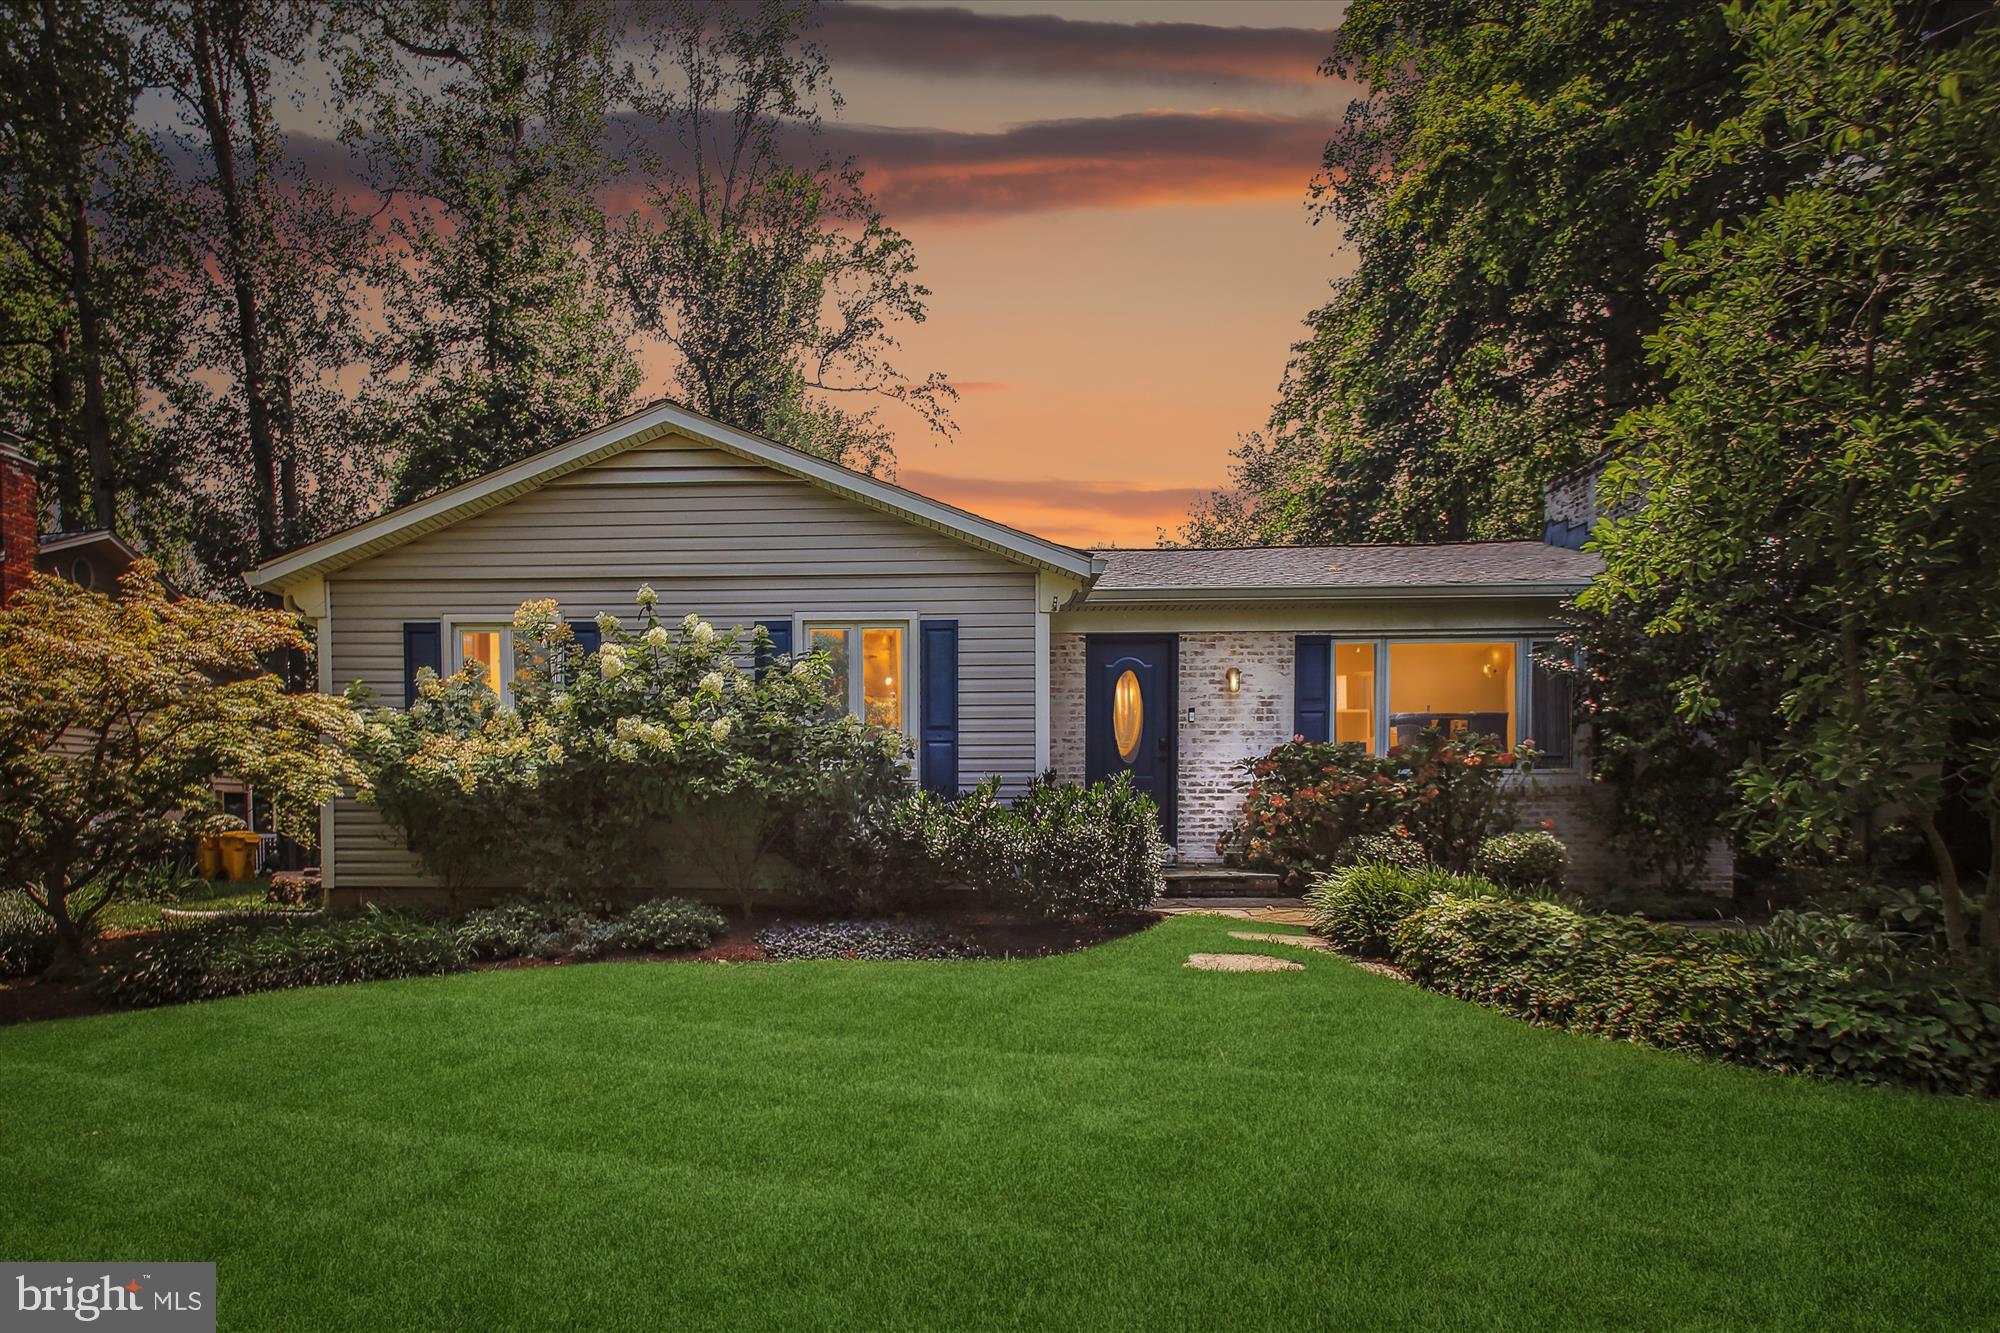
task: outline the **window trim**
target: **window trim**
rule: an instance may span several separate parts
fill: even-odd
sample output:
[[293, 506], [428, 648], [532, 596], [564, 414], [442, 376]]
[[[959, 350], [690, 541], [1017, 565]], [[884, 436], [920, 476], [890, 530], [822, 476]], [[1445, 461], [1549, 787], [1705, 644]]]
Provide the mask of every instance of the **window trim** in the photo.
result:
[[[921, 684], [919, 668], [919, 630], [921, 614], [913, 611], [816, 611], [792, 613], [793, 658], [797, 659], [810, 653], [809, 629], [813, 627], [855, 630], [893, 628], [902, 631], [903, 660], [901, 670], [903, 688], [901, 733], [914, 744], [919, 738], [918, 720], [921, 716]], [[856, 643], [856, 666], [853, 672], [851, 690], [860, 688], [859, 647]], [[851, 694], [848, 708], [854, 708]]]
[[[475, 615], [447, 616], [441, 618], [442, 638], [441, 654], [446, 676], [455, 675], [464, 668], [462, 635], [467, 632], [497, 631], [500, 635], [500, 653], [502, 663], [515, 662], [514, 632], [510, 621]], [[501, 705], [510, 707], [514, 706], [513, 673], [502, 670], [498, 694]]]
[[[1515, 679], [1513, 725], [1517, 735], [1509, 740], [1516, 745], [1520, 735], [1533, 736], [1536, 719], [1531, 715], [1532, 699], [1533, 643], [1554, 638], [1562, 631], [1552, 628], [1540, 630], [1499, 630], [1457, 629], [1367, 634], [1332, 634], [1328, 668], [1329, 732], [1335, 727], [1330, 710], [1338, 689], [1338, 650], [1341, 645], [1372, 644], [1375, 651], [1375, 755], [1387, 755], [1389, 746], [1389, 696], [1392, 671], [1389, 649], [1396, 644], [1512, 644], [1515, 652]], [[1576, 769], [1580, 747], [1573, 718], [1569, 758], [1564, 762], [1538, 764], [1537, 771], [1566, 772]]]

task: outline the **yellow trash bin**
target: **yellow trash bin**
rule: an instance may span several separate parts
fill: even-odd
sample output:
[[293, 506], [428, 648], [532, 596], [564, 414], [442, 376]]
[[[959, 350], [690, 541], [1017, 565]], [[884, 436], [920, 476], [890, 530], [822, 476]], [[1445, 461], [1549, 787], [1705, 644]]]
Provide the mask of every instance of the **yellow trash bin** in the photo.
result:
[[223, 866], [221, 835], [214, 833], [198, 834], [195, 850], [196, 869], [199, 876], [207, 881], [222, 878]]
[[227, 878], [231, 880], [247, 880], [255, 878], [260, 836], [255, 832], [240, 831], [220, 834], [223, 867]]

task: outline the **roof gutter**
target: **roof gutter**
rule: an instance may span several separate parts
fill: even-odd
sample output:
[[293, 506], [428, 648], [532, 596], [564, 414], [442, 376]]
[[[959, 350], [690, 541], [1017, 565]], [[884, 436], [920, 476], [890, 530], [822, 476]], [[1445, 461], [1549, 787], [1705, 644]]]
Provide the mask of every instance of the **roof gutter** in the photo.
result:
[[1322, 586], [1318, 587], [1191, 587], [1151, 589], [1106, 589], [1100, 586], [1090, 590], [1085, 603], [1091, 606], [1271, 602], [1304, 603], [1428, 599], [1482, 599], [1560, 597], [1572, 596], [1589, 586], [1590, 579], [1572, 580], [1467, 584]]

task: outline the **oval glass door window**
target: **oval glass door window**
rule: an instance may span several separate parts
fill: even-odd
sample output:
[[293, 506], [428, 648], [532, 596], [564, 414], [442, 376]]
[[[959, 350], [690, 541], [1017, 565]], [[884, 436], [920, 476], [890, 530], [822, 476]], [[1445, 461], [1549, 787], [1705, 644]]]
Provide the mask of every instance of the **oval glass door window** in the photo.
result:
[[1112, 718], [1113, 736], [1120, 758], [1128, 763], [1133, 762], [1138, 753], [1143, 727], [1143, 705], [1140, 682], [1134, 671], [1126, 669], [1114, 684]]

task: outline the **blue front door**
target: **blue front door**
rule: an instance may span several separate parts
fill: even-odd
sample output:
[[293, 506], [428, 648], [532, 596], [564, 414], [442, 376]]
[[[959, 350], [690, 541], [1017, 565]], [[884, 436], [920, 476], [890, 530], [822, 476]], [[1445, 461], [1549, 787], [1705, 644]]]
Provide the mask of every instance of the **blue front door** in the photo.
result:
[[1170, 846], [1176, 837], [1177, 752], [1177, 639], [1171, 635], [1090, 635], [1086, 641], [1086, 780], [1095, 782], [1129, 771], [1135, 788], [1152, 798], [1159, 808], [1163, 833]]

